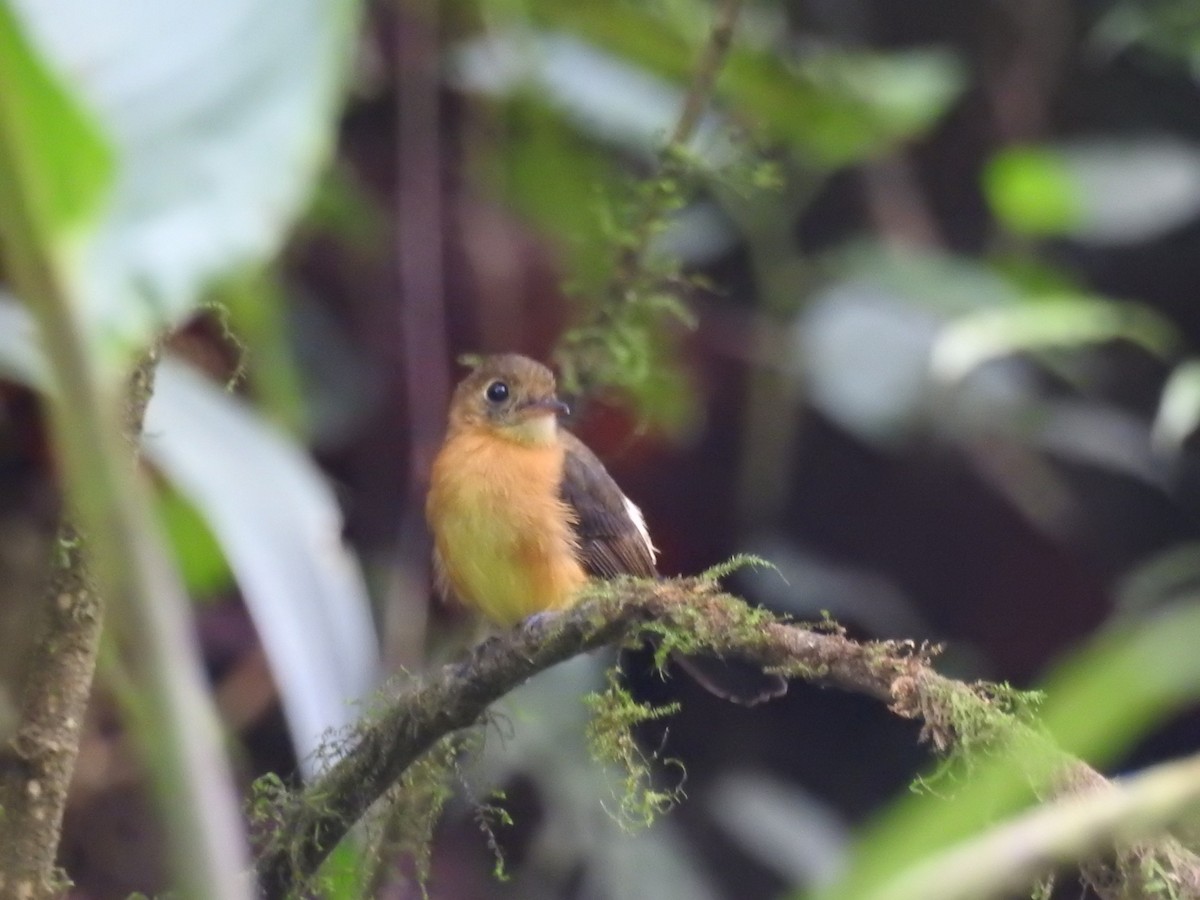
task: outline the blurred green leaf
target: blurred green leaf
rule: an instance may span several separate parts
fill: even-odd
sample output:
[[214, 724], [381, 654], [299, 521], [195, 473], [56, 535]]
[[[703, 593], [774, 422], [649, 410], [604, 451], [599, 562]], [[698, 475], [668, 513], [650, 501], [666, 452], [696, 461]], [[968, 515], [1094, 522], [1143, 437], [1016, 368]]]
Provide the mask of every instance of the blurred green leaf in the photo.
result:
[[897, 143], [918, 136], [936, 122], [962, 91], [966, 80], [961, 64], [949, 51], [919, 50], [885, 54], [862, 51], [822, 50], [790, 64], [771, 53], [732, 52], [720, 83], [721, 92], [734, 108], [759, 120], [771, 134], [812, 157], [810, 161], [828, 168], [839, 168], [886, 152]]
[[596, 249], [604, 245], [604, 223], [601, 216], [602, 198], [616, 191], [617, 172], [613, 162], [595, 146], [586, 141], [548, 107], [524, 91], [503, 104], [499, 112], [503, 126], [503, 139], [496, 143], [494, 151], [477, 159], [479, 177], [528, 221], [553, 240], [565, 256], [568, 269], [581, 284], [595, 285], [604, 279], [609, 261]]
[[1193, 72], [1200, 72], [1200, 11], [1193, 0], [1126, 0], [1112, 4], [1098, 21], [1092, 33], [1093, 42], [1109, 54], [1121, 53], [1132, 47], [1140, 47], [1167, 58], [1179, 60], [1190, 66]]
[[994, 214], [1006, 227], [1018, 233], [1037, 237], [1060, 236], [1093, 243], [1124, 244], [1150, 240], [1200, 216], [1200, 147], [1172, 138], [1146, 136], [1138, 138], [1094, 138], [1055, 146], [1023, 147], [1000, 151], [989, 164], [982, 179], [985, 195]]
[[1068, 297], [1042, 299], [1030, 304], [986, 310], [959, 318], [945, 327], [935, 342], [930, 359], [931, 370], [936, 377], [951, 382], [958, 381], [986, 362], [1016, 353], [1075, 347], [1117, 340], [1126, 340], [1157, 356], [1167, 357], [1179, 347], [1179, 337], [1173, 325], [1148, 307], [1094, 298]]
[[[1200, 656], [1194, 652], [1194, 635], [1200, 632], [1200, 608], [1188, 606], [1173, 609], [1148, 622], [1108, 629], [1064, 662], [1044, 683], [1045, 698], [1038, 717], [1040, 730], [1063, 750], [1102, 768], [1175, 712], [1200, 698]], [[1030, 804], [1058, 771], [1054, 750], [1037, 751], [1037, 736], [1009, 748], [986, 749], [960, 764], [950, 779], [937, 782], [936, 792], [915, 793], [897, 801], [863, 831], [845, 878], [830, 890], [818, 895], [824, 900], [849, 900], [875, 895], [892, 879], [927, 856], [979, 833], [1002, 817]]]
[[1194, 602], [1200, 595], [1200, 541], [1190, 540], [1169, 547], [1140, 562], [1123, 574], [1113, 591], [1117, 609], [1125, 615], [1140, 615], [1151, 614], [1164, 607], [1174, 603]]
[[388, 252], [388, 220], [379, 197], [370, 192], [343, 161], [326, 171], [318, 180], [300, 227], [301, 231], [314, 231], [328, 233], [338, 238], [344, 245], [370, 259], [378, 260]]
[[7, 0], [0, 1], [0, 151], [10, 178], [19, 179], [32, 200], [26, 213], [37, 225], [39, 238], [45, 245], [61, 247], [60, 241], [85, 226], [96, 213], [113, 173], [112, 155], [96, 127], [53, 73], [48, 71], [36, 54]]
[[570, 32], [630, 62], [667, 77], [682, 81], [690, 73], [693, 62], [693, 46], [667, 22], [646, 6], [626, 3], [596, 2], [559, 3], [554, 0], [531, 0], [527, 8], [534, 23], [544, 28]]
[[342, 840], [332, 850], [320, 870], [317, 878], [320, 888], [319, 895], [324, 900], [359, 900], [364, 897], [367, 888], [364, 877], [371, 868], [371, 862], [365, 859], [357, 843], [353, 840]]
[[[38, 150], [60, 168], [68, 165], [74, 172], [63, 177], [56, 214], [101, 213], [71, 259], [70, 283], [89, 338], [107, 363], [121, 366], [162, 327], [189, 314], [214, 279], [276, 253], [286, 228], [305, 203], [315, 175], [327, 156], [344, 67], [358, 18], [355, 0], [300, 0], [282, 5], [262, 0], [217, 0], [199, 5], [153, 0], [92, 0], [68, 3], [10, 0], [19, 27], [81, 105], [86, 107], [114, 148], [115, 183], [102, 211], [95, 204], [103, 165], [98, 143], [43, 86], [21, 102], [20, 122], [54, 128], [23, 152]], [[11, 45], [0, 52], [6, 66], [20, 59]], [[0, 76], [5, 91], [26, 83]], [[66, 197], [79, 186], [78, 200]]]
[[985, 196], [997, 218], [1008, 228], [1018, 233], [1040, 236], [1066, 234], [1076, 228], [1083, 215], [1082, 204], [1077, 185], [1066, 162], [1058, 152], [1045, 148], [1022, 147], [1001, 152], [992, 159], [984, 172], [983, 185]]
[[1200, 359], [1189, 359], [1173, 369], [1162, 392], [1152, 430], [1152, 437], [1157, 449], [1176, 454], [1188, 438], [1195, 434], [1200, 425]]
[[[111, 182], [112, 162], [110, 150], [90, 119], [55, 74], [48, 70], [30, 41], [8, 0], [0, 0], [0, 160], [5, 174], [0, 175], [0, 213], [2, 230], [32, 228], [37, 234], [23, 236], [53, 250], [60, 265], [67, 264], [68, 243], [90, 225]], [[19, 202], [9, 189], [19, 182], [29, 202]]]
[[234, 577], [212, 532], [195, 507], [174, 490], [164, 489], [157, 493], [157, 513], [173, 553], [174, 558], [190, 595], [197, 600], [211, 599], [234, 586]]

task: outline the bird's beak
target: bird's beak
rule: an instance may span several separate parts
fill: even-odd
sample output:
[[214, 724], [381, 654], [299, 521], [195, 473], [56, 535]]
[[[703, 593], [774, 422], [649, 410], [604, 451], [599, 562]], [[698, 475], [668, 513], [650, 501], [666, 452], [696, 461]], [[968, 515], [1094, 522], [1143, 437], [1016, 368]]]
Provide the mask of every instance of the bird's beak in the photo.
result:
[[569, 415], [570, 411], [568, 405], [552, 395], [548, 397], [529, 400], [522, 404], [522, 409], [534, 412], [541, 411], [564, 415]]

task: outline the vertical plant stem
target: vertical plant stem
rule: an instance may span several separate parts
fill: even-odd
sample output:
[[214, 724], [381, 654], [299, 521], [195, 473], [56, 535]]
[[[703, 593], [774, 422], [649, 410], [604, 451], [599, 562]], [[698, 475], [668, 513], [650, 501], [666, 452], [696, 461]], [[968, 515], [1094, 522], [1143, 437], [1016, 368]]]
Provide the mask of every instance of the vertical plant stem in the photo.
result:
[[191, 630], [187, 599], [165, 553], [149, 511], [147, 492], [120, 432], [120, 397], [106, 388], [64, 297], [53, 291], [40, 293], [42, 302], [33, 306], [39, 316], [45, 348], [60, 394], [52, 405], [55, 441], [63, 460], [69, 495], [81, 525], [97, 586], [108, 605], [113, 634], [141, 701], [125, 707], [154, 780], [159, 807], [165, 819], [173, 865], [183, 895], [201, 900], [235, 900], [252, 896], [243, 876], [248, 860], [244, 831], [222, 742]]
[[667, 142], [667, 148], [681, 146], [689, 141], [693, 135], [713, 92], [716, 80], [732, 42], [737, 22], [742, 6], [742, 0], [720, 0], [707, 43], [697, 63], [685, 102], [675, 126]]
[[[732, 43], [743, 0], [720, 0], [708, 39], [697, 62], [679, 115], [662, 149], [660, 175], [673, 165], [673, 155], [684, 148], [692, 138], [711, 99], [716, 82]], [[642, 266], [643, 257], [653, 236], [655, 223], [663, 216], [667, 197], [657, 191], [639, 212], [633, 227], [633, 239], [624, 248], [614, 270], [618, 281], [614, 295], [623, 296], [623, 289]]]
[[670, 211], [674, 193], [663, 186], [669, 177], [686, 172], [681, 153], [693, 137], [708, 105], [732, 43], [744, 0], [718, 0], [708, 39], [698, 58], [679, 114], [662, 147], [657, 170], [647, 182], [651, 189], [629, 216], [628, 238], [622, 241], [613, 261], [612, 273], [605, 286], [602, 298], [583, 325], [560, 343], [555, 355], [565, 370], [573, 373], [574, 386], [585, 396], [602, 383], [606, 368], [611, 365], [610, 352], [596, 336], [596, 329], [612, 329], [618, 326], [637, 294], [633, 287], [647, 268], [647, 253], [660, 224]]
[[[93, 681], [103, 621], [103, 609], [91, 578], [78, 534], [72, 525], [65, 522], [59, 529], [47, 596], [41, 608], [42, 620], [27, 677], [22, 687], [19, 728], [0, 754], [0, 896], [17, 896], [35, 900], [61, 896], [67, 878], [55, 867], [64, 812]], [[152, 389], [157, 353], [150, 353], [136, 370], [126, 408], [126, 432], [132, 442], [136, 441]]]
[[[247, 847], [230, 775], [190, 626], [187, 601], [177, 575], [169, 563], [150, 514], [146, 491], [121, 430], [125, 385], [119, 374], [102, 368], [87, 340], [62, 276], [55, 266], [55, 252], [34, 211], [34, 199], [26, 193], [20, 159], [10, 153], [0, 128], [0, 246], [12, 285], [36, 316], [53, 385], [49, 405], [53, 439], [65, 480], [68, 503], [83, 536], [97, 593], [107, 605], [111, 628], [142, 697], [136, 708], [127, 710], [154, 782], [166, 825], [172, 861], [182, 895], [197, 900], [236, 900], [253, 896], [242, 873], [247, 869]], [[51, 684], [41, 712], [60, 720], [70, 713], [51, 699], [60, 686]], [[77, 660], [94, 659], [94, 649], [78, 650]], [[78, 610], [81, 615], [99, 615], [99, 605]], [[36, 780], [25, 780], [25, 790], [44, 790]], [[43, 858], [52, 858], [53, 850], [43, 846]]]

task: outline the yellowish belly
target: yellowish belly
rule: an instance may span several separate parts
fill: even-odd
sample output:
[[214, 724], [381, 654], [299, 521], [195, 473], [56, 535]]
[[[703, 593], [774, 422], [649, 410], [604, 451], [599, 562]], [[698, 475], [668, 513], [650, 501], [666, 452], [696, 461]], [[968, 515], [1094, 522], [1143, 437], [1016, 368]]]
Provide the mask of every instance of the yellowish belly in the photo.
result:
[[576, 546], [567, 508], [557, 496], [563, 461], [560, 449], [497, 445], [492, 441], [463, 437], [446, 446], [435, 463], [429, 501], [429, 519], [445, 574], [455, 594], [464, 603], [499, 625], [512, 625], [537, 612], [562, 609], [572, 604], [586, 577], [576, 558]]

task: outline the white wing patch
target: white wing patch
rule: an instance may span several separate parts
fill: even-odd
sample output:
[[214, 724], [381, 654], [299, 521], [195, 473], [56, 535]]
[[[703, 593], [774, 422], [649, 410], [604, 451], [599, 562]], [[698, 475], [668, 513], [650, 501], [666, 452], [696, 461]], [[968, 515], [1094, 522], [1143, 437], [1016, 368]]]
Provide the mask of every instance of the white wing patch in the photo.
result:
[[626, 496], [622, 494], [622, 499], [626, 513], [636, 528], [651, 557], [652, 561], [657, 562], [658, 549], [653, 544], [642, 512], [639, 507]]

